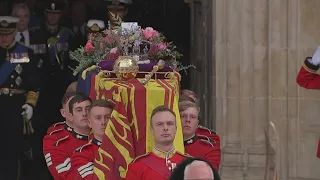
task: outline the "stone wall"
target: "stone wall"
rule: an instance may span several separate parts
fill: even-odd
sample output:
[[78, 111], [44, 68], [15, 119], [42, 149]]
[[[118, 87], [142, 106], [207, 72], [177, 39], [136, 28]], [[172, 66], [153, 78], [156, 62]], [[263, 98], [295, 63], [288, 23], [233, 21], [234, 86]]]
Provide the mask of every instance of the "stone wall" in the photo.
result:
[[316, 158], [317, 141], [320, 135], [320, 91], [306, 90], [299, 87], [296, 82], [296, 77], [305, 57], [312, 55], [320, 41], [320, 0], [214, 0], [213, 7], [213, 15], [214, 43], [213, 48], [216, 73], [216, 88], [215, 93], [217, 130], [221, 137], [223, 153], [221, 170], [221, 174], [224, 180], [257, 180], [265, 178], [266, 162], [266, 143], [264, 130], [271, 120], [275, 125], [277, 136], [272, 132], [271, 142], [275, 155], [271, 164], [279, 174], [281, 179], [285, 180], [294, 179], [320, 179], [320, 159]]

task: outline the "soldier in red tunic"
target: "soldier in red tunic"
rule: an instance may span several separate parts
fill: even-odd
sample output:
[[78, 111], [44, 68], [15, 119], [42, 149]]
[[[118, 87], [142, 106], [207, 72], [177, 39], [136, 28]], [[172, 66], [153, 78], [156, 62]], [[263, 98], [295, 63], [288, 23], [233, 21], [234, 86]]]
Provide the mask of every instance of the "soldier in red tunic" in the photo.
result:
[[[213, 140], [212, 144], [213, 143], [216, 146], [220, 148], [220, 138], [218, 134], [215, 131], [203, 126], [199, 125], [196, 131], [196, 134], [200, 135], [207, 136]], [[198, 104], [199, 102], [198, 98], [197, 97], [196, 93], [190, 90], [185, 89], [181, 91], [181, 96], [180, 94], [179, 102], [182, 102], [187, 101], [192, 102]]]
[[63, 98], [62, 101], [62, 107], [61, 112], [62, 116], [67, 120], [64, 122], [50, 126], [47, 132], [48, 133], [43, 139], [43, 151], [44, 155], [48, 156], [49, 151], [56, 142], [59, 139], [72, 134], [73, 128], [72, 129], [73, 125], [72, 118], [69, 114], [69, 108], [68, 104], [72, 98], [77, 94], [75, 93], [66, 93]]
[[154, 148], [152, 152], [146, 154], [136, 158], [129, 166], [125, 180], [168, 180], [170, 176], [171, 172], [179, 162], [186, 158], [187, 156], [175, 151], [173, 143], [177, 129], [175, 113], [170, 109], [166, 106], [159, 106], [153, 110], [151, 117], [151, 132], [154, 138]]
[[110, 101], [105, 100], [97, 100], [92, 103], [89, 109], [89, 127], [91, 127], [93, 131], [94, 137], [90, 142], [78, 149], [76, 151], [71, 157], [71, 164], [72, 168], [70, 172], [66, 175], [67, 179], [75, 179], [79, 180], [81, 179], [88, 180], [92, 180], [94, 173], [93, 173], [95, 154], [97, 153], [98, 149], [102, 143], [101, 143], [104, 135], [107, 123], [111, 116], [112, 111], [114, 107], [114, 103]]
[[54, 178], [58, 180], [64, 180], [67, 173], [71, 168], [71, 163], [70, 158], [74, 151], [81, 146], [89, 142], [89, 138], [90, 128], [88, 125], [88, 110], [91, 103], [91, 99], [81, 94], [78, 94], [72, 98], [69, 103], [69, 110], [71, 115], [73, 119], [73, 126], [74, 126], [72, 134], [64, 137], [57, 140], [53, 146], [49, 147], [45, 157], [49, 170]]
[[[302, 87], [308, 89], [315, 89], [320, 90], [320, 75], [316, 74], [316, 72], [319, 68], [320, 62], [320, 46], [319, 46], [313, 56], [314, 57], [307, 57], [304, 62], [303, 66], [301, 67], [299, 72], [297, 76], [297, 83]], [[320, 158], [320, 138], [318, 144], [317, 157]]]
[[215, 146], [219, 148], [220, 148], [220, 138], [219, 136], [215, 131], [203, 126], [199, 125], [198, 124], [198, 128], [196, 130], [196, 134], [201, 136], [205, 136], [209, 137], [212, 141], [211, 143]]
[[194, 103], [185, 101], [186, 102], [180, 102], [179, 104], [179, 108], [182, 125], [183, 130], [184, 142], [186, 153], [192, 155], [190, 156], [202, 158], [206, 160], [211, 163], [212, 166], [217, 170], [219, 169], [221, 154], [220, 148], [212, 144], [212, 140], [209, 137], [196, 134], [196, 130], [198, 127], [199, 119], [198, 121], [199, 110], [198, 106]]

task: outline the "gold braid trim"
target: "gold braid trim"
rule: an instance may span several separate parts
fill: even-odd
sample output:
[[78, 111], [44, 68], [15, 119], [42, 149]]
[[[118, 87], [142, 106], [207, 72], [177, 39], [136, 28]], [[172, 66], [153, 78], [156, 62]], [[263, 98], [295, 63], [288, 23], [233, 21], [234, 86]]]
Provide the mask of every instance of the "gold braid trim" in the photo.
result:
[[33, 91], [29, 91], [27, 95], [27, 98], [26, 103], [28, 104], [32, 104], [30, 105], [36, 106], [38, 100], [39, 94], [38, 93]]
[[310, 69], [304, 62], [303, 65], [304, 69], [311, 73], [316, 73], [318, 71], [316, 70]]

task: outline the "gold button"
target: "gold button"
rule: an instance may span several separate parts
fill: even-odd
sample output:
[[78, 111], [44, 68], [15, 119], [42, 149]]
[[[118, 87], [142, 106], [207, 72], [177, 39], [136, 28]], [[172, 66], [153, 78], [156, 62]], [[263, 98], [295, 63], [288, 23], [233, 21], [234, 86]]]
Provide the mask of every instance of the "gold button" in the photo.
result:
[[11, 78], [14, 78], [14, 75], [11, 75]]

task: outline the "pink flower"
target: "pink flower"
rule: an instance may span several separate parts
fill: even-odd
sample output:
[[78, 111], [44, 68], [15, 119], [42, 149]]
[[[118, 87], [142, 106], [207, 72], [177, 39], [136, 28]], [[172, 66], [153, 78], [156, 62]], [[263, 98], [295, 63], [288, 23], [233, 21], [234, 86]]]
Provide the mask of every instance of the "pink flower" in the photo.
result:
[[104, 48], [104, 44], [102, 43], [100, 43], [100, 50], [102, 51]]
[[168, 46], [164, 43], [159, 43], [158, 46], [159, 50], [165, 50], [167, 47]]
[[157, 44], [152, 44], [150, 49], [149, 53], [153, 55], [157, 53], [159, 50], [159, 48]]
[[89, 51], [93, 50], [93, 44], [91, 42], [87, 42], [86, 46], [85, 47], [86, 50]]
[[105, 39], [105, 43], [110, 44], [114, 42], [114, 40], [110, 35], [106, 35]]
[[110, 50], [110, 54], [116, 54], [117, 52], [117, 48], [115, 48], [117, 47], [113, 48]]
[[108, 53], [104, 58], [105, 60], [109, 60], [113, 61], [117, 60], [120, 55], [117, 53], [111, 54], [113, 53]]
[[142, 30], [145, 38], [148, 39], [152, 39], [160, 34], [159, 33], [159, 32], [150, 27], [145, 28], [147, 29]]

